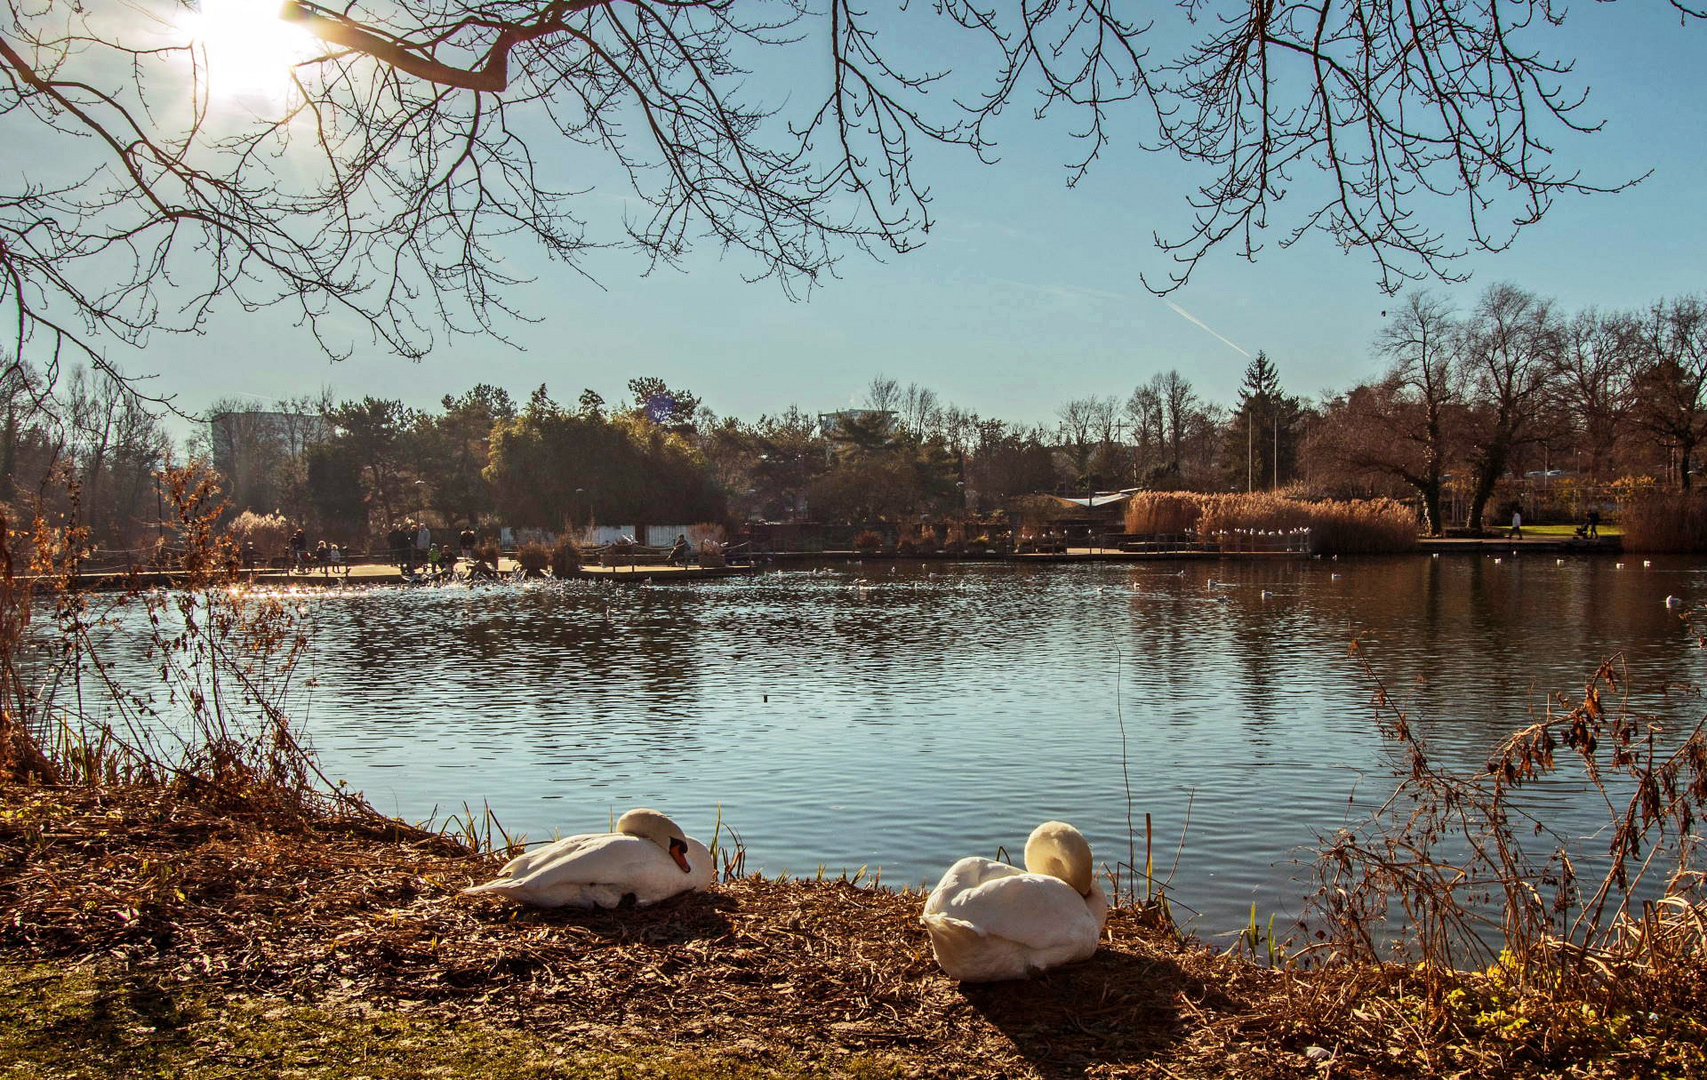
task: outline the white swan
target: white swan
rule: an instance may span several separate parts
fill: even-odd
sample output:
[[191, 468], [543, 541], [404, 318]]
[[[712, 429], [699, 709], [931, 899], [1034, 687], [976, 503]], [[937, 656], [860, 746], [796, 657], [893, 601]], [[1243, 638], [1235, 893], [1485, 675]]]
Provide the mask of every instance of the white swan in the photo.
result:
[[502, 868], [498, 879], [462, 890], [467, 894], [494, 893], [526, 904], [543, 907], [615, 908], [630, 894], [638, 905], [648, 905], [689, 890], [705, 890], [715, 879], [715, 862], [703, 843], [686, 836], [669, 817], [655, 810], [636, 808], [623, 814], [612, 833], [571, 835], [513, 859]]
[[1051, 820], [1038, 826], [1030, 835], [1025, 848], [1026, 871], [978, 857], [963, 858], [950, 867], [926, 901], [923, 917], [937, 960], [949, 977], [969, 982], [1021, 979], [1051, 968], [1090, 957], [1097, 947], [1108, 912], [1107, 898], [1094, 879], [1090, 846], [1072, 825]]

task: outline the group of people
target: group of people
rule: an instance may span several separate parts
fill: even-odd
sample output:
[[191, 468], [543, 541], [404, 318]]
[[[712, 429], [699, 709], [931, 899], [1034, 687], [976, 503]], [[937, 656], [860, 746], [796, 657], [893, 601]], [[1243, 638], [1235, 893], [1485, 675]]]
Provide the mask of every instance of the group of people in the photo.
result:
[[462, 529], [457, 536], [457, 545], [454, 549], [450, 544], [441, 545], [434, 540], [431, 529], [423, 524], [409, 522], [394, 526], [388, 531], [387, 542], [392, 561], [406, 574], [413, 574], [417, 567], [425, 567], [432, 576], [453, 573], [459, 558], [473, 565], [481, 563], [474, 550], [478, 537], [472, 528]]
[[[457, 533], [456, 546], [435, 543], [430, 528], [411, 522], [395, 526], [386, 535], [392, 561], [407, 575], [413, 575], [418, 567], [425, 567], [433, 576], [453, 573], [459, 559], [467, 563], [473, 576], [496, 575], [496, 569], [475, 553], [478, 536], [471, 527]], [[349, 572], [348, 555], [337, 543], [323, 539], [310, 546], [305, 528], [296, 528], [288, 539], [288, 569], [294, 573], [310, 573], [316, 570], [323, 574]], [[252, 571], [257, 568], [258, 554], [254, 541], [243, 542], [239, 551], [242, 569]]]
[[[313, 548], [309, 548], [307, 536], [304, 529], [298, 527], [289, 539], [291, 570], [295, 572], [310, 572], [317, 568], [322, 575], [346, 569], [343, 550], [334, 542], [330, 543], [323, 539], [318, 541]], [[253, 544], [246, 544], [244, 554], [246, 567], [253, 568]]]

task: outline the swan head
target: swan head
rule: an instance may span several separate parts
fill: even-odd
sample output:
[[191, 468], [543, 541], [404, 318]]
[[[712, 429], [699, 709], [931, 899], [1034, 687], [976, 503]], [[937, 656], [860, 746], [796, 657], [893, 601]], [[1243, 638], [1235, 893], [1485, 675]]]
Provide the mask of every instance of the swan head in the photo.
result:
[[615, 832], [649, 840], [664, 850], [684, 873], [691, 873], [691, 868], [687, 860], [688, 846], [681, 830], [669, 817], [660, 812], [647, 808], [637, 808], [625, 812], [617, 822]]
[[1070, 824], [1058, 821], [1047, 821], [1032, 831], [1025, 846], [1025, 865], [1028, 872], [1052, 875], [1065, 881], [1083, 896], [1089, 896], [1093, 887], [1093, 863], [1091, 850], [1084, 836]]

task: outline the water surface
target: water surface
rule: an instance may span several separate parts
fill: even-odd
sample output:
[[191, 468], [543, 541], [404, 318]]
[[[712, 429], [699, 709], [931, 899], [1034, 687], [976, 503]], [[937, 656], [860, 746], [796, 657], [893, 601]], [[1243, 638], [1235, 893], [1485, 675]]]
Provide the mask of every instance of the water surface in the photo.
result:
[[[1602, 658], [1620, 649], [1644, 681], [1700, 681], [1706, 656], [1663, 598], [1703, 596], [1702, 566], [1692, 561], [1525, 558], [1413, 557], [1332, 562], [1045, 565], [878, 562], [776, 571], [751, 579], [636, 587], [587, 584], [385, 589], [309, 599], [313, 640], [296, 709], [329, 774], [363, 790], [380, 809], [414, 819], [488, 804], [507, 828], [535, 839], [598, 828], [630, 805], [655, 805], [706, 840], [719, 813], [741, 833], [750, 869], [801, 874], [879, 866], [888, 884], [932, 882], [955, 857], [1018, 852], [1031, 826], [1053, 817], [1085, 830], [1100, 861], [1144, 860], [1144, 815], [1152, 817], [1156, 866], [1205, 935], [1242, 927], [1254, 900], [1263, 913], [1298, 914], [1313, 838], [1356, 816], [1348, 800], [1391, 790], [1369, 705], [1371, 684], [1347, 644], [1355, 637], [1384, 681], [1424, 719], [1437, 759], [1473, 767], [1552, 690], [1577, 690]], [[1540, 796], [1586, 832], [1595, 820], [1579, 795], [1563, 785]]]

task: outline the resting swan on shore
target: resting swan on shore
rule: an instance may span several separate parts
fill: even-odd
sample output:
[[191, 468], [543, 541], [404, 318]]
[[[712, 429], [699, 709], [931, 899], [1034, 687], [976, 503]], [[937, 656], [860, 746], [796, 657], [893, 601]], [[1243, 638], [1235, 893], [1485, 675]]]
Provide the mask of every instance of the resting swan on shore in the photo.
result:
[[938, 962], [949, 977], [968, 982], [1020, 979], [1094, 954], [1109, 910], [1106, 897], [1094, 879], [1091, 851], [1085, 838], [1073, 826], [1052, 820], [1039, 825], [1028, 839], [1025, 851], [1026, 871], [978, 857], [964, 858], [952, 865], [926, 901], [923, 918]]
[[703, 890], [715, 880], [715, 862], [703, 843], [686, 836], [669, 817], [655, 810], [636, 808], [623, 814], [612, 833], [571, 835], [509, 861], [495, 880], [462, 890], [467, 894], [494, 893], [525, 904], [541, 907], [615, 908], [630, 894], [638, 905], [648, 905], [689, 890]]

